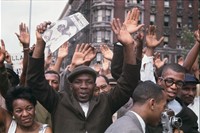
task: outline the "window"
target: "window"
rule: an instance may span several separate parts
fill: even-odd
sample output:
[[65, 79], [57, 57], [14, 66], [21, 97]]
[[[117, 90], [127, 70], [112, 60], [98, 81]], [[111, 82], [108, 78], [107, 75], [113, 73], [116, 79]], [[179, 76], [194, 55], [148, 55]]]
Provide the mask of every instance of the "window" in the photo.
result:
[[156, 5], [156, 1], [154, 0], [150, 0], [151, 5]]
[[111, 19], [111, 10], [106, 10], [105, 13], [106, 11], [105, 16], [105, 21], [109, 21], [110, 23]]
[[154, 24], [155, 22], [155, 16], [156, 15], [152, 14], [150, 16], [150, 24]]
[[140, 4], [140, 0], [127, 0], [126, 2], [128, 3], [135, 4]]
[[102, 37], [101, 31], [97, 31], [97, 37], [96, 42], [102, 42], [102, 39], [101, 41]]
[[169, 25], [169, 16], [164, 16], [164, 26], [168, 27]]
[[164, 6], [165, 8], [169, 8], [169, 0], [164, 0]]
[[194, 18], [190, 17], [188, 19], [188, 27], [191, 28], [193, 27], [193, 19]]
[[110, 9], [106, 9], [108, 10], [96, 10], [94, 14], [94, 22], [100, 22], [105, 21], [110, 22], [111, 20], [112, 10]]
[[188, 7], [191, 8], [192, 8], [192, 0], [189, 0], [189, 4]]
[[102, 14], [103, 16], [103, 10], [98, 10], [97, 15], [97, 22], [101, 22], [102, 20], [102, 16], [103, 18]]
[[182, 0], [178, 0], [177, 3], [177, 7], [178, 9], [182, 9], [183, 7], [183, 1]]
[[169, 37], [165, 36], [164, 39], [164, 45], [168, 45], [169, 39]]
[[93, 42], [95, 42], [99, 43], [104, 42], [106, 43], [111, 42], [111, 31], [109, 30], [100, 30], [98, 31], [94, 31], [93, 34]]
[[177, 17], [177, 28], [182, 28], [182, 17]]

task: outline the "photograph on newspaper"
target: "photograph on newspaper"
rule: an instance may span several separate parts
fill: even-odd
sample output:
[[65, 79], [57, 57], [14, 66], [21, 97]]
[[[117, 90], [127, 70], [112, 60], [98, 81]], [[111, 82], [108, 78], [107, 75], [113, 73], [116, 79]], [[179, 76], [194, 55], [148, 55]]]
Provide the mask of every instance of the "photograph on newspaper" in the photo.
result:
[[88, 22], [80, 12], [73, 14], [55, 22], [51, 28], [47, 29], [42, 36], [44, 40], [46, 43], [46, 47], [49, 47], [51, 52], [52, 52], [56, 51], [59, 47], [71, 38], [85, 27], [89, 24]]

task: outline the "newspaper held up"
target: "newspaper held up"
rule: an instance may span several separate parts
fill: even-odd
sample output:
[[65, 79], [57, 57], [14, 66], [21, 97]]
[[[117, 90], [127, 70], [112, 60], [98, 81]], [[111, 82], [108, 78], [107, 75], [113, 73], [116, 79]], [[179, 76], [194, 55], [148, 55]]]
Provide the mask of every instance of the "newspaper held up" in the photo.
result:
[[49, 48], [52, 53], [58, 49], [62, 44], [67, 41], [80, 31], [90, 23], [84, 18], [84, 16], [80, 13], [79, 12], [72, 15], [66, 17], [62, 19], [57, 21], [52, 27], [46, 30], [42, 36], [44, 40], [46, 43], [46, 47]]

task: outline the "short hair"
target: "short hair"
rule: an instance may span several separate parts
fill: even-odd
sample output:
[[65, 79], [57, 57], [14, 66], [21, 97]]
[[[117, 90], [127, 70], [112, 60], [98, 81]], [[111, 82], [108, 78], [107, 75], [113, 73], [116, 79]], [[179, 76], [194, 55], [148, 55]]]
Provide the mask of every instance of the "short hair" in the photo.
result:
[[163, 68], [161, 76], [163, 76], [168, 69], [170, 69], [176, 72], [183, 73], [185, 74], [185, 68], [177, 63], [172, 63], [165, 65]]
[[49, 70], [45, 71], [45, 74], [56, 74], [58, 77], [59, 82], [60, 81], [60, 77], [59, 73], [53, 70]]
[[96, 77], [103, 77], [105, 80], [107, 84], [109, 84], [109, 80], [107, 76], [101, 74]]
[[135, 89], [132, 95], [133, 103], [138, 103], [142, 104], [146, 102], [148, 99], [153, 98], [157, 101], [155, 102], [159, 102], [162, 98], [163, 100], [163, 88], [160, 86], [156, 84], [149, 80], [148, 81], [144, 81], [144, 82], [141, 81]]
[[35, 107], [36, 103], [36, 99], [32, 94], [31, 89], [30, 91], [29, 87], [17, 86], [15, 87], [14, 87], [8, 90], [7, 94], [5, 98], [6, 105], [7, 109], [9, 112], [13, 112], [13, 104], [14, 100], [20, 99], [24, 99], [28, 101], [34, 105]]

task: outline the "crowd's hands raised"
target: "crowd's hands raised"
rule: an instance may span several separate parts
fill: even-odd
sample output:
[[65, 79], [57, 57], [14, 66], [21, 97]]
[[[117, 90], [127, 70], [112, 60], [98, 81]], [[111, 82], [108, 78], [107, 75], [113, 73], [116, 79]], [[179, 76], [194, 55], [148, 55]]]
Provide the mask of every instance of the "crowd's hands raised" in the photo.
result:
[[112, 30], [113, 30], [116, 35], [119, 42], [122, 43], [123, 46], [129, 46], [133, 45], [135, 40], [133, 39], [131, 35], [128, 31], [126, 26], [121, 24], [120, 19], [117, 18], [116, 20], [115, 17], [111, 23]]
[[156, 52], [154, 54], [154, 64], [157, 70], [158, 69], [162, 67], [162, 66], [168, 62], [168, 58], [163, 58], [165, 59], [161, 60], [160, 53]]
[[146, 52], [147, 56], [153, 56], [154, 50], [157, 46], [161, 44], [164, 39], [164, 37], [161, 37], [158, 41], [156, 33], [156, 26], [152, 25], [151, 24], [147, 30], [146, 41], [147, 51]]
[[5, 52], [5, 60], [8, 64], [12, 64], [11, 56], [6, 50]]
[[36, 27], [36, 45], [34, 49], [32, 57], [35, 58], [42, 58], [44, 54], [45, 44], [46, 44], [42, 37], [42, 34], [47, 30], [51, 23], [52, 22], [47, 21], [49, 22], [45, 21], [46, 22], [42, 23]]
[[110, 69], [108, 68], [110, 68], [110, 64], [111, 64], [110, 60], [109, 60], [105, 58], [103, 60], [101, 69], [100, 74], [105, 75], [106, 75], [110, 73]]
[[156, 33], [156, 26], [154, 25], [149, 25], [149, 28], [147, 29], [146, 42], [147, 47], [154, 48], [161, 44], [162, 40], [163, 42], [164, 37], [161, 37], [158, 41]]
[[37, 26], [36, 31], [36, 35], [37, 41], [43, 41], [42, 36], [42, 35], [47, 29], [51, 24], [51, 22], [49, 21], [45, 21], [45, 22], [40, 24], [40, 25]]
[[29, 48], [30, 42], [30, 36], [28, 28], [25, 23], [21, 23], [19, 26], [19, 34], [17, 33], [15, 33], [19, 40], [23, 46], [25, 48]]
[[59, 48], [58, 53], [58, 58], [60, 58], [64, 59], [68, 54], [69, 43], [67, 42], [66, 42]]
[[1, 68], [4, 64], [5, 56], [6, 51], [5, 48], [5, 44], [3, 40], [1, 39], [0, 53], [0, 66]]
[[137, 31], [143, 27], [144, 25], [145, 24], [140, 24], [138, 25], [140, 14], [140, 10], [137, 8], [133, 8], [130, 12], [129, 10], [126, 18], [123, 24], [124, 25], [126, 26], [127, 30], [129, 33], [133, 33]]
[[200, 44], [200, 23], [198, 26], [198, 31], [197, 29], [194, 33], [194, 36], [197, 42]]
[[86, 54], [85, 58], [86, 62], [83, 64], [88, 65], [89, 65], [92, 60], [96, 57], [97, 52], [95, 48], [90, 44], [89, 45], [90, 49], [88, 53]]
[[69, 43], [67, 42], [66, 42], [59, 48], [58, 52], [58, 56], [55, 64], [52, 68], [53, 70], [59, 73], [60, 73], [60, 68], [64, 59], [68, 54]]
[[102, 54], [104, 58], [111, 61], [113, 57], [113, 52], [106, 44], [102, 44], [101, 46], [100, 44], [100, 49]]
[[90, 45], [91, 44], [85, 43], [87, 44], [81, 43], [83, 44], [77, 44], [72, 60], [70, 66], [68, 70], [71, 71], [76, 67], [80, 65], [82, 65], [93, 60], [96, 56], [96, 52], [95, 48]]

